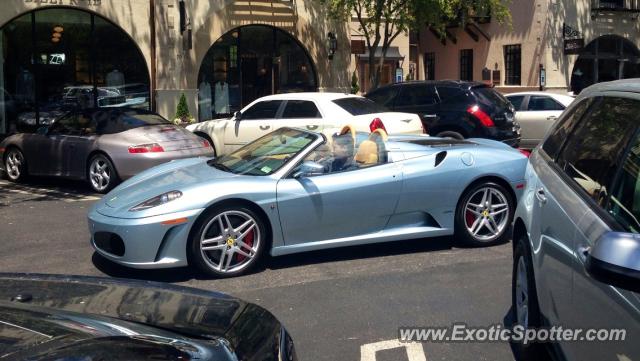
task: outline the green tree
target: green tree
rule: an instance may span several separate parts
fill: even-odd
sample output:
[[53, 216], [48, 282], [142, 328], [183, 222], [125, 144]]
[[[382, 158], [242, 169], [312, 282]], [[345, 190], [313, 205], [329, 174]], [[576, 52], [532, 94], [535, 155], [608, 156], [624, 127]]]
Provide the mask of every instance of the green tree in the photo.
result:
[[182, 93], [177, 106], [175, 118], [179, 118], [183, 122], [188, 122], [191, 117], [187, 103], [186, 98], [184, 93]]
[[[388, 49], [395, 38], [402, 33], [406, 33], [412, 29], [421, 29], [426, 26], [431, 28], [443, 35], [446, 26], [452, 23], [463, 25], [473, 21], [477, 15], [489, 16], [501, 23], [510, 22], [510, 13], [508, 7], [509, 0], [318, 0], [327, 6], [330, 16], [335, 19], [342, 21], [351, 21], [354, 17], [359, 25], [359, 30], [364, 36], [365, 43], [369, 52], [368, 64], [370, 69], [376, 69], [369, 72], [370, 90], [378, 88], [382, 66]], [[381, 47], [381, 56], [376, 64], [375, 52]]]

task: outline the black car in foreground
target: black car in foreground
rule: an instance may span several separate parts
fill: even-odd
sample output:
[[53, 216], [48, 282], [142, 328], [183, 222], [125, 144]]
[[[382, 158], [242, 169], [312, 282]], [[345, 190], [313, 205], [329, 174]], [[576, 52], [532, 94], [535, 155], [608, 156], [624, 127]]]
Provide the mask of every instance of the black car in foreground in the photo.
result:
[[512, 146], [517, 147], [520, 141], [520, 126], [514, 119], [515, 109], [508, 100], [493, 88], [484, 83], [446, 80], [447, 81], [416, 81], [392, 84], [374, 90], [365, 96], [369, 99], [394, 111], [414, 113], [419, 115], [427, 132], [432, 136], [448, 137], [460, 139], [476, 137], [493, 139], [504, 142]]
[[133, 281], [91, 277], [23, 274], [0, 274], [0, 359], [5, 360], [247, 360], [297, 360], [291, 338], [280, 323], [272, 314], [258, 306], [218, 293], [152, 282]]

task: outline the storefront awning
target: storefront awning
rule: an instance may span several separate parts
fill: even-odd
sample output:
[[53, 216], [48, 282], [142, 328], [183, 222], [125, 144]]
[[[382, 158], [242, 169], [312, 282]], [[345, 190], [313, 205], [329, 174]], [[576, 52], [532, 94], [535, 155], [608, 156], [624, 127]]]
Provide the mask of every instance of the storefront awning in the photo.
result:
[[[399, 49], [399, 48], [394, 46], [390, 46], [387, 50], [385, 57], [385, 60], [404, 60], [404, 56], [400, 54]], [[376, 58], [380, 58], [382, 53], [382, 48], [378, 47], [375, 52], [375, 56]], [[367, 49], [364, 54], [360, 54], [357, 56], [361, 59], [365, 59], [369, 57], [369, 52]]]

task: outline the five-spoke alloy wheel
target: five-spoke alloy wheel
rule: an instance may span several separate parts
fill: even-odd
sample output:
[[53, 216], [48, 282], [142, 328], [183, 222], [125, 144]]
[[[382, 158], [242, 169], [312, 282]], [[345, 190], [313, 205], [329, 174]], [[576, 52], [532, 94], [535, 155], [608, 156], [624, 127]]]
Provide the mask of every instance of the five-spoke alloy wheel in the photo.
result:
[[241, 206], [218, 208], [208, 212], [196, 226], [196, 230], [193, 234], [190, 244], [190, 260], [195, 266], [208, 275], [219, 277], [230, 277], [245, 273], [258, 262], [266, 242], [266, 231], [259, 216], [249, 209]]
[[89, 162], [88, 175], [89, 183], [94, 191], [100, 193], [105, 193], [112, 189], [118, 181], [118, 177], [115, 168], [109, 159], [105, 156], [101, 154], [93, 156]]
[[19, 182], [23, 180], [26, 176], [27, 171], [26, 165], [26, 161], [23, 154], [19, 149], [15, 148], [10, 148], [5, 156], [5, 168], [7, 176], [9, 180], [15, 182]]
[[489, 182], [483, 182], [472, 187], [463, 195], [458, 207], [456, 214], [456, 236], [466, 243], [473, 246], [485, 246], [502, 242], [507, 235], [506, 231], [509, 227], [513, 216], [513, 200], [511, 194], [503, 187], [497, 183]]

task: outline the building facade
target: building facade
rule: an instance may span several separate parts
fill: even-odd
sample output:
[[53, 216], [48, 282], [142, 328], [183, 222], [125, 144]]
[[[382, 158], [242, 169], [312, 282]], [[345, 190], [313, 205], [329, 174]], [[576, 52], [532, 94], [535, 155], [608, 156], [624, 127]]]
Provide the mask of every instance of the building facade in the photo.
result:
[[514, 0], [510, 6], [512, 17], [512, 26], [498, 24], [495, 20], [481, 19], [465, 27], [449, 26], [443, 35], [429, 28], [420, 30], [419, 50], [425, 79], [458, 79], [490, 82], [503, 92], [511, 92], [543, 88], [550, 91], [579, 93], [584, 87], [597, 82], [640, 76], [640, 59], [638, 49], [640, 45], [640, 22], [637, 17], [640, 12], [640, 2], [636, 0]]
[[[348, 25], [330, 20], [317, 0], [240, 0], [232, 1], [154, 0], [6, 0], [0, 13], [0, 134], [21, 131], [34, 131], [71, 107], [110, 107], [129, 106], [155, 110], [167, 118], [173, 118], [180, 95], [185, 93], [191, 114], [201, 121], [233, 113], [260, 96], [281, 92], [302, 91], [349, 91], [351, 76], [350, 34]], [[329, 60], [329, 37], [335, 39], [333, 54]]]

